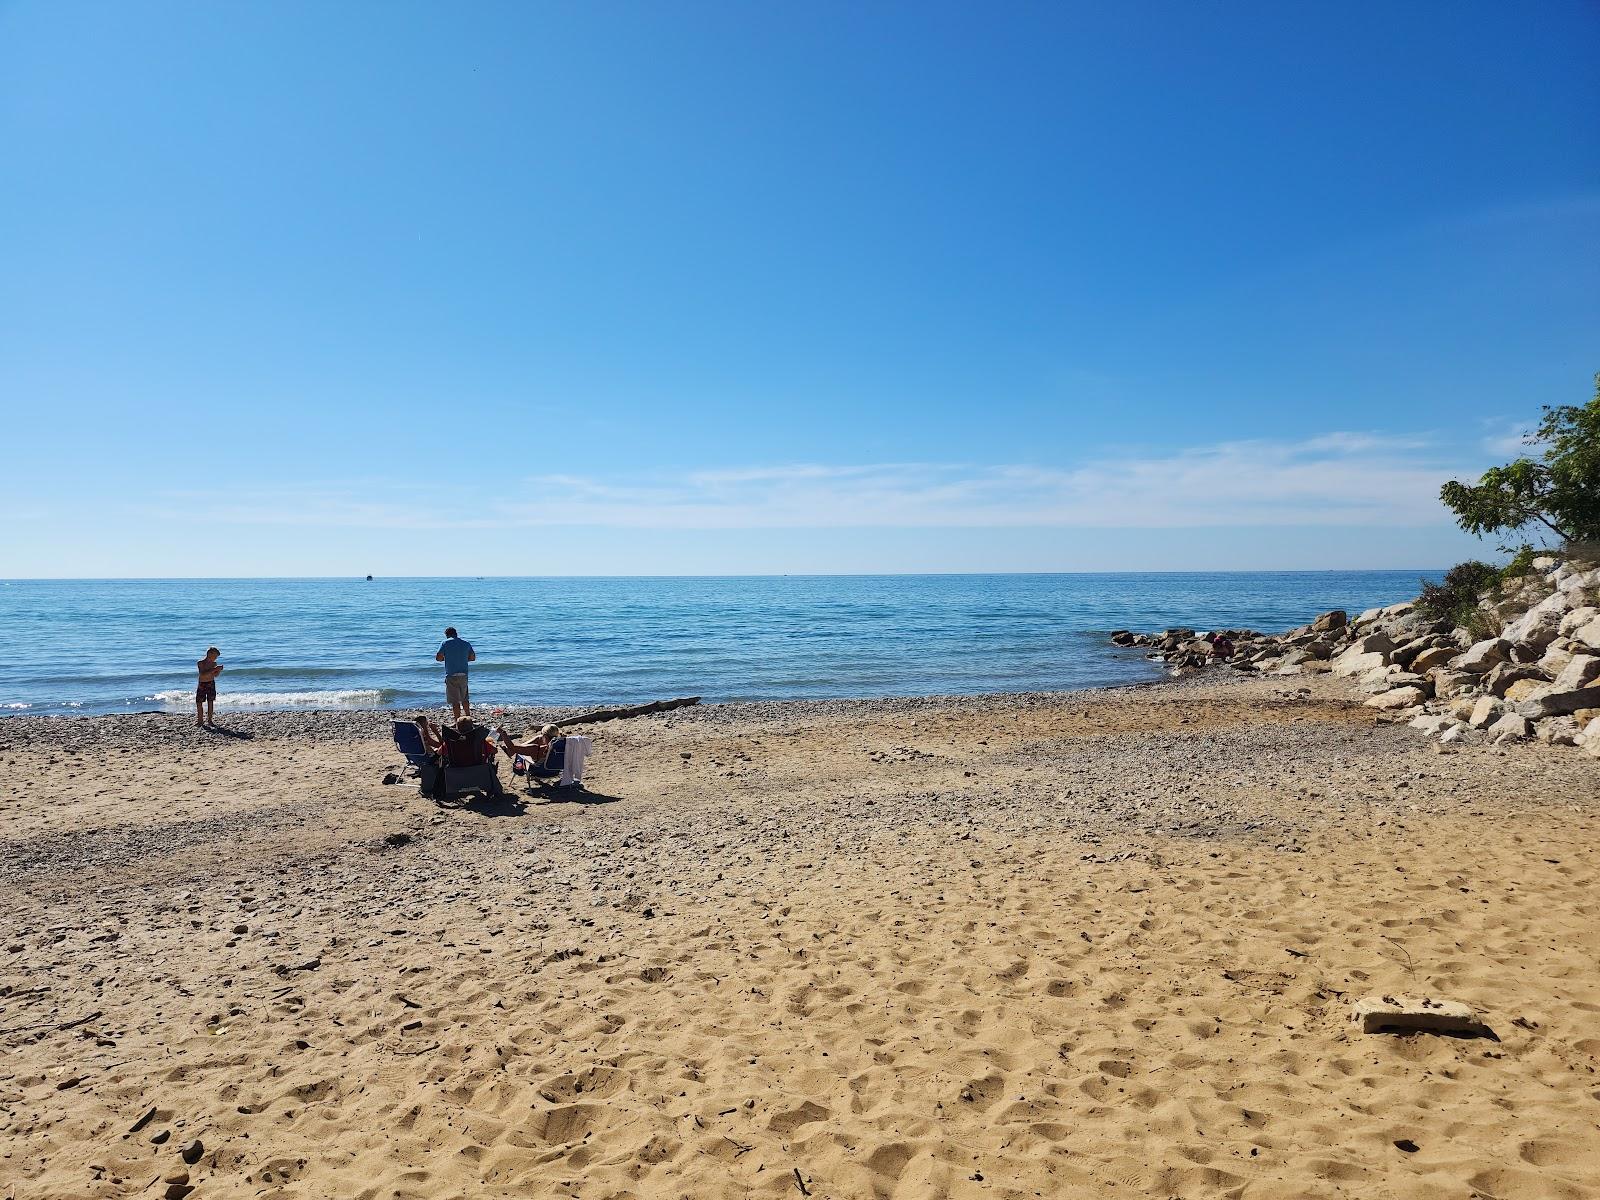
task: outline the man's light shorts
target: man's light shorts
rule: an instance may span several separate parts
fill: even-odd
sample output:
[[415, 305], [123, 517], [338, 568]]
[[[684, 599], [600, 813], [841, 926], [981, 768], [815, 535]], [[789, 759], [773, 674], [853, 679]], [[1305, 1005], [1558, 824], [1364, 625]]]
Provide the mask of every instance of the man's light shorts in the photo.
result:
[[468, 677], [465, 673], [447, 675], [445, 681], [447, 702], [454, 706], [466, 706], [469, 702]]

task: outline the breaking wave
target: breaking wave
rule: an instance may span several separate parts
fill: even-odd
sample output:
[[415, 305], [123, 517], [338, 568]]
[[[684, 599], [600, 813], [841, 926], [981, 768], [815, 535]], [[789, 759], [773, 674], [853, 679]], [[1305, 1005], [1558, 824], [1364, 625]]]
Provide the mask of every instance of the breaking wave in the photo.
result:
[[[220, 692], [216, 702], [217, 709], [253, 709], [361, 708], [380, 707], [391, 702], [404, 693], [395, 689], [352, 689], [348, 690], [319, 690], [296, 692]], [[192, 689], [157, 692], [150, 699], [172, 709], [188, 709], [194, 704], [194, 693]]]

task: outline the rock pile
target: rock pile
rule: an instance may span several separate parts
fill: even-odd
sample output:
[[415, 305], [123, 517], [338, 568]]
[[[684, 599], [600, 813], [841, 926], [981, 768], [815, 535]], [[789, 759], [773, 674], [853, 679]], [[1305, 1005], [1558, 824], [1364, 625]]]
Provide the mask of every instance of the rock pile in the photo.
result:
[[1511, 592], [1479, 607], [1483, 628], [1499, 632], [1480, 639], [1447, 621], [1429, 620], [1410, 602], [1364, 612], [1352, 621], [1339, 609], [1322, 614], [1312, 623], [1276, 636], [1243, 629], [1199, 634], [1189, 629], [1169, 629], [1151, 636], [1118, 629], [1110, 638], [1117, 645], [1150, 647], [1150, 655], [1182, 670], [1227, 662], [1237, 670], [1284, 675], [1324, 672], [1351, 679], [1370, 698], [1364, 703], [1443, 742], [1529, 740], [1581, 748], [1600, 758], [1600, 564], [1543, 557]]

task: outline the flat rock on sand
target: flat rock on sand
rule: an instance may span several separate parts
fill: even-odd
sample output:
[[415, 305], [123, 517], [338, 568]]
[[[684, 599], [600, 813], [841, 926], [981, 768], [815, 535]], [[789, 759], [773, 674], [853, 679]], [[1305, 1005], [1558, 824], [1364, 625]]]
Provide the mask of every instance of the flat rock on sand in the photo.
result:
[[[1194, 681], [1098, 694], [715, 706], [598, 727], [587, 792], [449, 809], [380, 779], [397, 764], [384, 714], [266, 714], [234, 722], [233, 736], [198, 734], [165, 717], [0, 723], [0, 1196], [157, 1197], [169, 1177], [198, 1197], [1037, 1197], [1599, 1196], [1600, 919], [1594, 758], [1547, 745], [1467, 746], [1447, 756], [1320, 679]], [[1503, 1041], [1366, 1037], [1348, 1019], [1355, 998], [1448, 995], [1483, 1013], [1517, 1015], [1496, 1028]]]
[[1352, 1018], [1365, 1033], [1394, 1033], [1431, 1032], [1475, 1036], [1487, 1036], [1492, 1032], [1472, 1008], [1460, 1002], [1426, 997], [1394, 996], [1374, 996], [1358, 1001], [1352, 1010]]

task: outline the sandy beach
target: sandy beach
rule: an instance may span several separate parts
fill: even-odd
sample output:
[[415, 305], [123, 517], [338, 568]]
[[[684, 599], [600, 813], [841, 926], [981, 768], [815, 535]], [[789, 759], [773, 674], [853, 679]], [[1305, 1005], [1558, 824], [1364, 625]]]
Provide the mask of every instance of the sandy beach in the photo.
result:
[[[1582, 752], [1536, 745], [1441, 747], [1381, 717], [1326, 679], [1204, 679], [1069, 695], [710, 706], [597, 727], [586, 795], [450, 809], [381, 779], [397, 761], [382, 713], [285, 713], [226, 718], [236, 736], [198, 733], [180, 717], [14, 718], [0, 722], [0, 1197], [585, 1197], [1399, 1197], [1501, 1200], [1600, 1195], [1600, 775]], [[1355, 999], [1402, 992], [1460, 1000], [1477, 1008], [1499, 1039], [1362, 1034], [1348, 1019]]]

